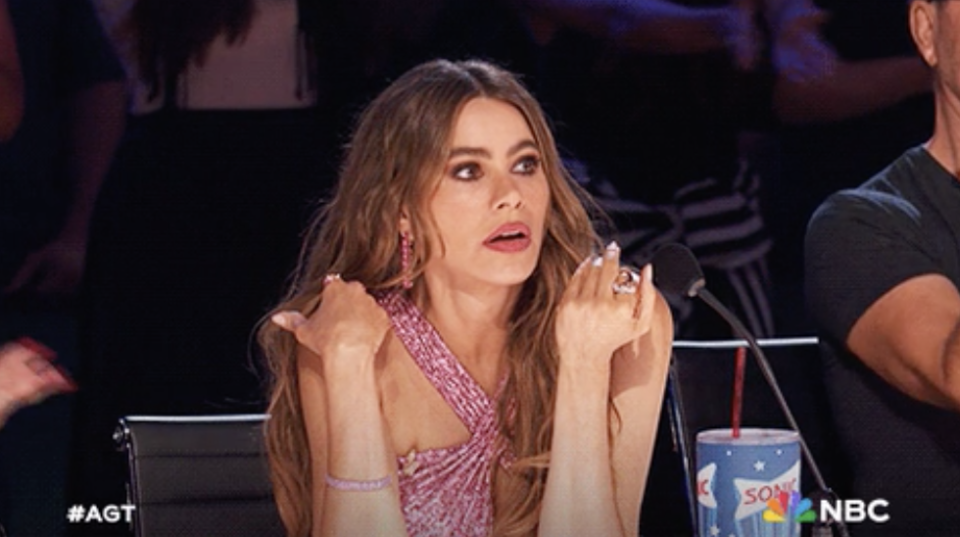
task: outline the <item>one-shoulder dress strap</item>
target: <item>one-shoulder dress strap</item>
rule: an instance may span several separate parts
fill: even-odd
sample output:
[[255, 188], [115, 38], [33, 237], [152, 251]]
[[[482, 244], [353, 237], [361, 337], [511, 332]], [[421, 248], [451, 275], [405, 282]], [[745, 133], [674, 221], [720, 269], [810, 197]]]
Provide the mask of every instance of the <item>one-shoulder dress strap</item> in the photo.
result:
[[448, 348], [437, 331], [416, 306], [399, 291], [394, 291], [377, 295], [377, 300], [391, 318], [395, 333], [426, 377], [467, 427], [471, 434], [476, 433], [478, 429], [489, 423], [495, 412], [495, 407], [491, 399]]

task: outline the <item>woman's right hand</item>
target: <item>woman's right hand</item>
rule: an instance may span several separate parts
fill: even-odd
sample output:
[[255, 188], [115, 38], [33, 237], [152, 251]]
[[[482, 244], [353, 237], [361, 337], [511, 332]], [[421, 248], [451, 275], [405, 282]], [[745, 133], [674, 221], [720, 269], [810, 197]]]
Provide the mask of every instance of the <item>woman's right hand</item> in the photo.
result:
[[648, 264], [642, 270], [632, 293], [617, 293], [612, 286], [621, 269], [619, 246], [612, 242], [601, 256], [590, 257], [580, 265], [570, 281], [558, 309], [555, 332], [562, 361], [565, 357], [579, 361], [584, 360], [595, 363], [608, 364], [615, 350], [646, 334], [651, 328], [654, 304], [658, 296], [652, 284], [653, 277], [652, 266]]
[[391, 324], [389, 317], [361, 283], [356, 281], [345, 282], [337, 276], [328, 276], [323, 289], [319, 308], [307, 317], [298, 311], [289, 310], [276, 313], [271, 320], [280, 327], [292, 333], [300, 344], [321, 357], [327, 366], [340, 357], [348, 357], [355, 362], [357, 356], [368, 356], [372, 362]]

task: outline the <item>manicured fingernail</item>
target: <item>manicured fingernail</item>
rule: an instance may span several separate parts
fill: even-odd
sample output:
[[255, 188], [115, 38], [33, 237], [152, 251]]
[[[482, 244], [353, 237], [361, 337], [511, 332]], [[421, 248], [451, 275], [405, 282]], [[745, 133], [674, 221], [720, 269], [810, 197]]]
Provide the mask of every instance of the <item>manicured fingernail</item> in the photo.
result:
[[603, 260], [604, 260], [602, 256], [598, 255], [594, 257], [592, 261], [592, 265], [595, 267], [601, 267], [603, 264]]
[[607, 245], [605, 249], [605, 254], [604, 254], [607, 259], [612, 259], [616, 258], [620, 250], [618, 243], [614, 240]]
[[287, 328], [289, 325], [288, 319], [284, 315], [280, 313], [276, 313], [271, 317], [271, 321], [275, 324], [283, 328]]

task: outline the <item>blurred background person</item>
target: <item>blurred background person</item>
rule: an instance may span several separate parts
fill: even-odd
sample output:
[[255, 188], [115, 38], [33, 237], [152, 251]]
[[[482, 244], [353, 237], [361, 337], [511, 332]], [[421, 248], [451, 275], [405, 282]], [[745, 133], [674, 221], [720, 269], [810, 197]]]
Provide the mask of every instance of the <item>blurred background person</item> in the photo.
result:
[[[130, 95], [128, 128], [97, 205], [93, 220], [82, 307], [80, 393], [75, 422], [75, 445], [69, 495], [77, 503], [116, 503], [124, 501], [125, 467], [110, 438], [119, 417], [130, 414], [194, 414], [263, 411], [260, 381], [251, 359], [251, 331], [279, 290], [297, 258], [300, 230], [327, 186], [325, 142], [316, 109], [315, 68], [299, 28], [298, 5], [294, 0], [224, 0], [197, 2], [182, 0], [101, 0], [97, 7], [124, 65]], [[99, 535], [124, 529], [111, 525], [91, 525], [72, 529]]]
[[[123, 72], [88, 0], [7, 0], [23, 75], [24, 114], [17, 132], [8, 142], [0, 144], [0, 341], [7, 342], [25, 335], [52, 347], [64, 369], [74, 370], [77, 364], [75, 295], [83, 267], [88, 224], [96, 192], [110, 162], [123, 125], [124, 97]], [[72, 397], [63, 397], [21, 412], [20, 419], [12, 420], [0, 434], [0, 516], [11, 535], [59, 535], [65, 526], [63, 493], [68, 453]], [[0, 39], [13, 37], [5, 31]]]

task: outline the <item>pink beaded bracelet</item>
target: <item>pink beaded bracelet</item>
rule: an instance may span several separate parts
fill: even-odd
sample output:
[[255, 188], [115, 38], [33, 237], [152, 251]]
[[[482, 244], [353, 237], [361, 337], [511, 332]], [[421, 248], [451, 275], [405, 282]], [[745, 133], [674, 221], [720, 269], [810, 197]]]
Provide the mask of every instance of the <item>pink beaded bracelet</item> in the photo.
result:
[[327, 474], [325, 477], [325, 481], [328, 486], [334, 489], [344, 491], [356, 491], [361, 492], [374, 491], [386, 488], [392, 483], [392, 477], [388, 475], [382, 478], [374, 480], [351, 480], [339, 479]]

